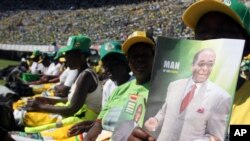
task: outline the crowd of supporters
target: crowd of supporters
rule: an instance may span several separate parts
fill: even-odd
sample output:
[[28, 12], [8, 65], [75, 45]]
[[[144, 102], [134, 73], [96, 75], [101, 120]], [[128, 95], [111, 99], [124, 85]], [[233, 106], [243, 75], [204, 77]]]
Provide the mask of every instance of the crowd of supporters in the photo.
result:
[[[185, 3], [178, 1], [167, 0], [163, 1], [131, 1], [116, 1], [114, 2], [110, 1], [99, 7], [90, 7], [87, 8], [83, 5], [88, 1], [80, 1], [80, 5], [75, 8], [75, 4], [71, 4], [73, 5], [67, 9], [47, 10], [42, 10], [42, 8], [36, 8], [39, 10], [31, 10], [25, 9], [20, 11], [18, 10], [9, 10], [3, 13], [0, 13], [0, 28], [3, 32], [0, 33], [0, 42], [8, 44], [49, 44], [55, 41], [60, 45], [65, 45], [68, 36], [79, 33], [90, 36], [95, 44], [100, 44], [108, 39], [114, 39], [123, 41], [127, 36], [135, 30], [150, 30], [154, 32], [154, 37], [161, 35], [173, 37], [188, 37], [192, 36], [191, 31], [186, 28], [183, 24], [180, 17], [185, 7], [189, 5], [189, 3]], [[91, 5], [105, 2], [101, 1], [94, 1], [87, 3]], [[7, 34], [9, 38], [4, 38]], [[65, 2], [67, 5], [71, 5]], [[11, 5], [6, 5], [7, 7]]]

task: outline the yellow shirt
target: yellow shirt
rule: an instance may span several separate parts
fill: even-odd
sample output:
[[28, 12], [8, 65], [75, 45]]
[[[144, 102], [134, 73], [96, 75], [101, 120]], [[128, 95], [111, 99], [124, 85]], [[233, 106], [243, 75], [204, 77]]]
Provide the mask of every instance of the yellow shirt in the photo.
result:
[[250, 81], [246, 81], [243, 85], [237, 92], [235, 96], [233, 105], [232, 110], [231, 118], [230, 120], [230, 124], [250, 124]]

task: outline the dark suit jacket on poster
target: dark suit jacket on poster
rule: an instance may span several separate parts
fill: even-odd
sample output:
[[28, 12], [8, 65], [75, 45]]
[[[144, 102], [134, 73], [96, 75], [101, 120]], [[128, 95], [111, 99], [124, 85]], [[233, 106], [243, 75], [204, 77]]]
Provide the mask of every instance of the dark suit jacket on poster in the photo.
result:
[[191, 79], [182, 79], [170, 83], [167, 92], [167, 97], [164, 104], [160, 110], [155, 117], [156, 117], [158, 121], [158, 125], [162, 125], [162, 128], [157, 140], [162, 141], [203, 141], [208, 140], [210, 135], [214, 136], [218, 138], [222, 141], [224, 140], [225, 131], [227, 126], [227, 121], [231, 103], [231, 96], [224, 90], [213, 83], [209, 81], [204, 82], [201, 86], [188, 106], [184, 111], [180, 113], [179, 111], [183, 97], [183, 93], [185, 92], [185, 88], [191, 81]]

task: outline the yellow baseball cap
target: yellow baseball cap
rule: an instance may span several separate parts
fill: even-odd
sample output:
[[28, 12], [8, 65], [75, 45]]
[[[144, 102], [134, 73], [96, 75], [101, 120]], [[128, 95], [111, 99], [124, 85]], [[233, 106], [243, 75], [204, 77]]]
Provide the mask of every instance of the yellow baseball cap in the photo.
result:
[[150, 44], [154, 46], [155, 46], [155, 41], [154, 43], [153, 39], [151, 39], [145, 31], [136, 31], [132, 33], [125, 41], [122, 46], [122, 49], [125, 54], [127, 54], [128, 51], [130, 47], [136, 43], [141, 43], [139, 42], [146, 43]]
[[209, 12], [218, 12], [223, 13], [229, 16], [242, 26], [247, 32], [250, 36], [250, 12], [248, 8], [242, 3], [237, 0], [197, 0], [197, 1], [187, 8], [182, 16], [182, 18], [185, 24], [193, 30], [196, 26], [197, 22], [199, 21], [202, 16]]

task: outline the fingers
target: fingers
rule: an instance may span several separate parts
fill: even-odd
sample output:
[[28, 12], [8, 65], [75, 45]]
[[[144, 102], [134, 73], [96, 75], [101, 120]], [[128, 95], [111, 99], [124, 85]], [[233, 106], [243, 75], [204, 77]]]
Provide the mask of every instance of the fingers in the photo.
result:
[[34, 108], [30, 107], [32, 106], [26, 105], [25, 109], [28, 111], [34, 111]]
[[85, 125], [77, 124], [73, 126], [69, 129], [68, 134], [68, 136], [74, 136], [81, 133], [89, 131], [87, 130], [93, 126], [87, 125]]
[[126, 140], [129, 141], [143, 141], [143, 140], [133, 136], [128, 136], [130, 137]]
[[137, 128], [134, 129], [132, 133], [132, 134], [134, 137], [138, 137], [144, 139], [145, 139], [150, 135], [142, 129], [137, 127]]
[[149, 136], [148, 141], [156, 141], [156, 139], [152, 137], [150, 137]]
[[156, 129], [158, 125], [158, 122], [156, 118], [152, 117], [150, 118], [145, 122], [144, 126], [145, 126], [147, 130], [152, 131], [154, 132]]
[[69, 137], [74, 136], [80, 133], [77, 126], [73, 126], [75, 127], [70, 128], [68, 132], [68, 135]]
[[155, 141], [154, 137], [153, 137], [148, 133], [141, 128], [137, 127], [133, 130], [133, 131], [131, 135], [129, 136], [128, 140], [131, 141]]

